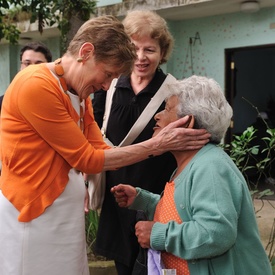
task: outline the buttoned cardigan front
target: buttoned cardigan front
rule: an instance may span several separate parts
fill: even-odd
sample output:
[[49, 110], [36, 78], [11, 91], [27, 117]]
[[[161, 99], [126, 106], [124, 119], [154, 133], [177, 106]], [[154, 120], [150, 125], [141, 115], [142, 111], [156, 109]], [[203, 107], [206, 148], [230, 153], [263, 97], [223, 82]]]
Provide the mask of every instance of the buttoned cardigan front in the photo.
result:
[[[261, 242], [251, 197], [246, 182], [242, 175], [228, 155], [220, 148], [213, 144], [206, 144], [193, 158], [175, 180], [175, 192], [174, 197], [177, 210], [184, 223], [178, 224], [173, 221], [164, 224], [155, 222], [151, 234], [151, 248], [161, 251], [165, 250], [188, 261], [188, 267], [191, 275], [222, 275], [256, 275], [263, 274], [268, 275], [272, 274], [270, 263]], [[137, 188], [138, 194], [131, 208], [145, 210], [149, 218], [153, 220], [153, 215], [160, 196]]]

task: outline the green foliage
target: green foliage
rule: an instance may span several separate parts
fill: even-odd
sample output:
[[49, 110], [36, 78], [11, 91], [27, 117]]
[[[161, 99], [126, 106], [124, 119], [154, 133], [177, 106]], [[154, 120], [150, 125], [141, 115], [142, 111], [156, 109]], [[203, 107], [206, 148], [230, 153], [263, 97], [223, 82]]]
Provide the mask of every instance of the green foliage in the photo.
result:
[[0, 29], [2, 28], [1, 32], [0, 33], [0, 41], [3, 37], [4, 38], [10, 41], [11, 44], [16, 44], [19, 39], [20, 33], [20, 32], [16, 27], [15, 25], [9, 24], [1, 24], [0, 22]]
[[[234, 135], [232, 140], [230, 144], [222, 145], [222, 146], [228, 153], [237, 166], [244, 176], [251, 190], [251, 194], [254, 195], [257, 191], [260, 180], [265, 179], [271, 178], [271, 179], [275, 176], [273, 169], [274, 171], [275, 157], [275, 129], [272, 129], [266, 121], [262, 117], [257, 107], [247, 99], [243, 98], [251, 107], [255, 109], [265, 129], [266, 129], [265, 136], [259, 135], [262, 144], [260, 150], [260, 142], [257, 136], [257, 130], [252, 126], [248, 127], [241, 135]], [[265, 190], [259, 194], [260, 197], [273, 194], [270, 190]], [[253, 170], [257, 178], [251, 179], [250, 171]], [[257, 144], [252, 141], [257, 138]], [[273, 100], [274, 99], [270, 98], [270, 105]]]
[[[233, 139], [230, 144], [223, 144], [221, 145], [230, 156], [244, 176], [250, 189], [252, 198], [256, 198], [261, 199], [275, 193], [269, 189], [259, 192], [258, 188], [262, 181], [267, 179], [274, 178], [275, 150], [275, 129], [270, 128], [264, 119], [262, 120], [266, 127], [266, 135], [259, 140], [263, 140], [264, 148], [252, 142], [257, 138], [257, 130], [253, 126], [249, 127], [240, 135], [234, 135]], [[274, 275], [275, 275], [275, 226], [275, 220], [273, 220], [273, 224], [266, 250], [270, 261], [271, 261]], [[250, 170], [253, 170], [253, 175], [256, 175], [256, 178], [251, 176]], [[252, 107], [256, 109], [259, 115], [258, 109], [252, 105]]]
[[[84, 22], [90, 18], [90, 14], [95, 12], [96, 5], [96, 1], [90, 0], [11, 0], [13, 1], [0, 0], [0, 40], [4, 38], [14, 44], [18, 42], [20, 31], [13, 26], [15, 17], [10, 14], [14, 12], [14, 8], [19, 9], [19, 11], [29, 13], [31, 23], [38, 21], [38, 30], [42, 35], [45, 25], [53, 26], [56, 22], [60, 30], [62, 38], [64, 39], [70, 28], [70, 19], [73, 15], [79, 18]], [[9, 19], [13, 18], [13, 20]]]
[[61, 32], [62, 41], [66, 40], [66, 35], [69, 31], [71, 26], [70, 23], [70, 19], [74, 16], [80, 19], [84, 22], [90, 18], [90, 14], [95, 12], [96, 2], [97, 1], [85, 0], [31, 0], [31, 4], [28, 6], [23, 6], [22, 9], [31, 13], [32, 17], [31, 22], [35, 22], [35, 20], [38, 20], [38, 28], [40, 33], [42, 33], [45, 25], [53, 26], [56, 22], [58, 25], [58, 27]]
[[88, 214], [86, 215], [85, 220], [86, 235], [87, 251], [88, 254], [92, 252], [94, 243], [96, 239], [97, 229], [98, 231], [99, 216], [99, 212], [97, 211], [90, 210]]
[[[234, 137], [230, 144], [221, 145], [229, 154], [232, 159], [235, 163], [246, 179], [250, 189], [257, 190], [259, 183], [262, 178], [266, 178], [271, 177], [271, 171], [272, 165], [275, 161], [274, 157], [275, 147], [275, 129], [272, 129], [267, 126], [266, 136], [261, 139], [265, 141], [265, 148], [260, 151], [259, 149], [259, 145], [251, 145], [252, 140], [256, 139], [257, 130], [253, 126], [249, 126], [241, 135], [234, 135]], [[249, 172], [252, 168], [255, 171], [257, 176], [256, 179], [251, 180]], [[259, 194], [261, 196], [272, 194], [269, 189]], [[256, 157], [260, 154], [259, 153], [263, 155], [260, 159]]]
[[0, 0], [0, 41], [4, 38], [10, 41], [11, 44], [15, 44], [18, 40], [19, 38], [20, 32], [12, 23], [9, 16], [8, 15], [9, 10], [13, 7], [13, 8], [17, 6], [18, 5], [22, 4], [23, 1], [20, 0], [16, 1], [18, 0], [13, 1], [13, 4], [10, 3], [10, 1], [2, 0]]
[[234, 139], [232, 140], [231, 144], [225, 145], [226, 149], [230, 148], [230, 156], [242, 173], [244, 173], [249, 169], [254, 168], [250, 166], [248, 166], [248, 162], [249, 158], [254, 158], [254, 156], [258, 154], [259, 150], [257, 146], [250, 147], [250, 143], [254, 138], [255, 140], [255, 134], [257, 130], [254, 129], [254, 127], [249, 127], [240, 135], [234, 135]]

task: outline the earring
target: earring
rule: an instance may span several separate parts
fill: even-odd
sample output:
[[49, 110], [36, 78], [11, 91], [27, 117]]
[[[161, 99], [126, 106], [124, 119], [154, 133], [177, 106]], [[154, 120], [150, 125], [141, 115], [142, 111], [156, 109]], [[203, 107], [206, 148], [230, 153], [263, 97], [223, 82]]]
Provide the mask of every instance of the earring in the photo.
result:
[[161, 61], [159, 61], [159, 64], [157, 70], [160, 71], [161, 71], [160, 64], [161, 66]]
[[77, 63], [78, 61], [79, 63], [83, 61], [83, 58], [82, 57], [78, 57], [77, 59]]

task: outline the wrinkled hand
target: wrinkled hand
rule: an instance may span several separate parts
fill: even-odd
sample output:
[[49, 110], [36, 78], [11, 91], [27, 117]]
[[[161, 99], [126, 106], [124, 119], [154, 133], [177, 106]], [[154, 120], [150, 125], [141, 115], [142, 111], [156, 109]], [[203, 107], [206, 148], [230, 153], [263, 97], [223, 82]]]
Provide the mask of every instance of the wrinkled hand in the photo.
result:
[[[199, 149], [209, 142], [210, 135], [205, 129], [201, 129], [183, 128], [188, 120], [189, 116], [184, 117], [179, 119], [171, 123], [161, 130], [155, 137], [159, 139], [158, 147], [164, 149], [165, 151], [182, 150], [195, 150]], [[165, 146], [165, 148], [162, 147]]]
[[111, 192], [112, 192], [116, 200], [116, 201], [120, 207], [126, 207], [130, 206], [133, 202], [137, 194], [136, 188], [132, 186], [123, 184], [120, 184], [111, 188]]
[[136, 223], [135, 228], [135, 233], [138, 239], [138, 241], [141, 247], [144, 248], [150, 248], [150, 237], [152, 229], [153, 226], [155, 222], [153, 221], [140, 221]]

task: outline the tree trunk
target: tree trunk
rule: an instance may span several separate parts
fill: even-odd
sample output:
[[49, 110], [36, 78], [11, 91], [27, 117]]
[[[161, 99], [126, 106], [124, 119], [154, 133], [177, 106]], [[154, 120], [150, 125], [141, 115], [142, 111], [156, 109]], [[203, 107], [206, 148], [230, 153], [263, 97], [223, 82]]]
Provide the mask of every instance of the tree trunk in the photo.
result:
[[77, 12], [72, 12], [74, 13], [70, 18], [69, 20], [70, 24], [70, 28], [67, 34], [66, 48], [67, 48], [70, 42], [73, 38], [76, 33], [80, 27], [85, 21], [82, 18], [81, 20], [80, 14], [76, 11]]

